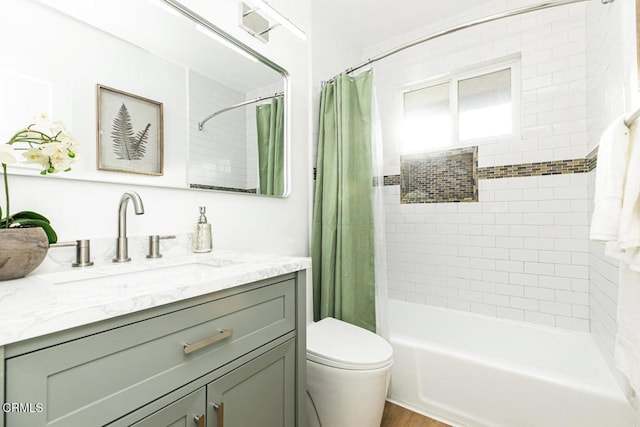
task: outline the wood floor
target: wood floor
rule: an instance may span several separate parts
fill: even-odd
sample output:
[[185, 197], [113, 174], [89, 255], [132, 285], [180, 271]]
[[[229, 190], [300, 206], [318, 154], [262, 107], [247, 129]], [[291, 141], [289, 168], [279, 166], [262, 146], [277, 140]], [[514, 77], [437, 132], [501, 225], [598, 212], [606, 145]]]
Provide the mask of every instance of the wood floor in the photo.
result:
[[451, 427], [448, 425], [443, 423], [429, 418], [411, 411], [402, 407], [389, 402], [386, 402], [382, 420], [381, 427]]

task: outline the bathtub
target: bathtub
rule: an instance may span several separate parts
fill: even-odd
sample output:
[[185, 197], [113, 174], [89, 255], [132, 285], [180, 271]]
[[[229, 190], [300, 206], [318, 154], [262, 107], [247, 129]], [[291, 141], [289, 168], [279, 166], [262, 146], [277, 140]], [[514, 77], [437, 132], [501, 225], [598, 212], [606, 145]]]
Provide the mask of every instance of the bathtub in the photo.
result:
[[388, 306], [390, 340], [394, 350], [394, 359], [388, 400], [455, 426], [484, 427], [634, 427], [634, 411], [616, 382], [589, 334], [563, 330], [389, 299]]

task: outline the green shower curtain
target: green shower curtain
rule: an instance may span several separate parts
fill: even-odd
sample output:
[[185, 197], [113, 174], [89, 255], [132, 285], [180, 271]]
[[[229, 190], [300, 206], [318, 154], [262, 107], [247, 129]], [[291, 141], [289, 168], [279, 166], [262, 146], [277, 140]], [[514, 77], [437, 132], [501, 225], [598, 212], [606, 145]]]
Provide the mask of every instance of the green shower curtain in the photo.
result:
[[261, 105], [256, 107], [258, 150], [259, 182], [259, 194], [272, 195], [276, 195], [280, 196], [284, 194], [284, 124], [283, 97], [279, 96], [272, 99], [271, 103]]
[[324, 86], [321, 95], [317, 163], [317, 172], [312, 231], [312, 259], [314, 319], [319, 320], [328, 316], [340, 319], [375, 332], [374, 229], [372, 183], [373, 176], [372, 153], [372, 71], [367, 71], [354, 78], [344, 74]]

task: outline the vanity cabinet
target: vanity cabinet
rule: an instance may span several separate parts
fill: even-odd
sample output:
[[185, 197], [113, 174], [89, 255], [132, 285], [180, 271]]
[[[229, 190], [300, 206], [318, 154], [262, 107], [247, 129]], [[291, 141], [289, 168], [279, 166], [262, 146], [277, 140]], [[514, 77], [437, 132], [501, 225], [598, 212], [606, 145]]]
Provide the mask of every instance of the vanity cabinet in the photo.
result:
[[114, 426], [241, 426], [255, 425], [280, 427], [302, 425], [304, 399], [304, 272], [298, 272], [139, 312], [48, 336], [5, 346], [5, 402], [42, 404], [42, 411], [4, 413], [6, 427], [107, 425]]
[[152, 414], [140, 421], [133, 424], [133, 427], [190, 427], [195, 426], [202, 427], [206, 427], [206, 418], [204, 412], [206, 397], [205, 389], [200, 389], [183, 397], [177, 401]]
[[207, 427], [239, 426], [284, 427], [291, 427], [295, 425], [294, 393], [295, 383], [293, 373], [295, 352], [293, 342], [289, 341], [281, 346], [212, 382], [207, 387]]

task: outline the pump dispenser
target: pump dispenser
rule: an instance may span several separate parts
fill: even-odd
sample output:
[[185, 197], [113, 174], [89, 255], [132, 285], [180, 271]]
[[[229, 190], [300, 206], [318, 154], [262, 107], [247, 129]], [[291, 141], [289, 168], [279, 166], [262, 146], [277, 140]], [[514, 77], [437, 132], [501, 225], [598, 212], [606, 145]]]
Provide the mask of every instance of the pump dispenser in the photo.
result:
[[196, 253], [200, 253], [211, 252], [212, 248], [212, 239], [211, 224], [208, 223], [205, 215], [206, 207], [200, 207], [200, 217], [198, 221], [195, 226], [195, 230], [193, 234], [192, 245], [192, 250]]

